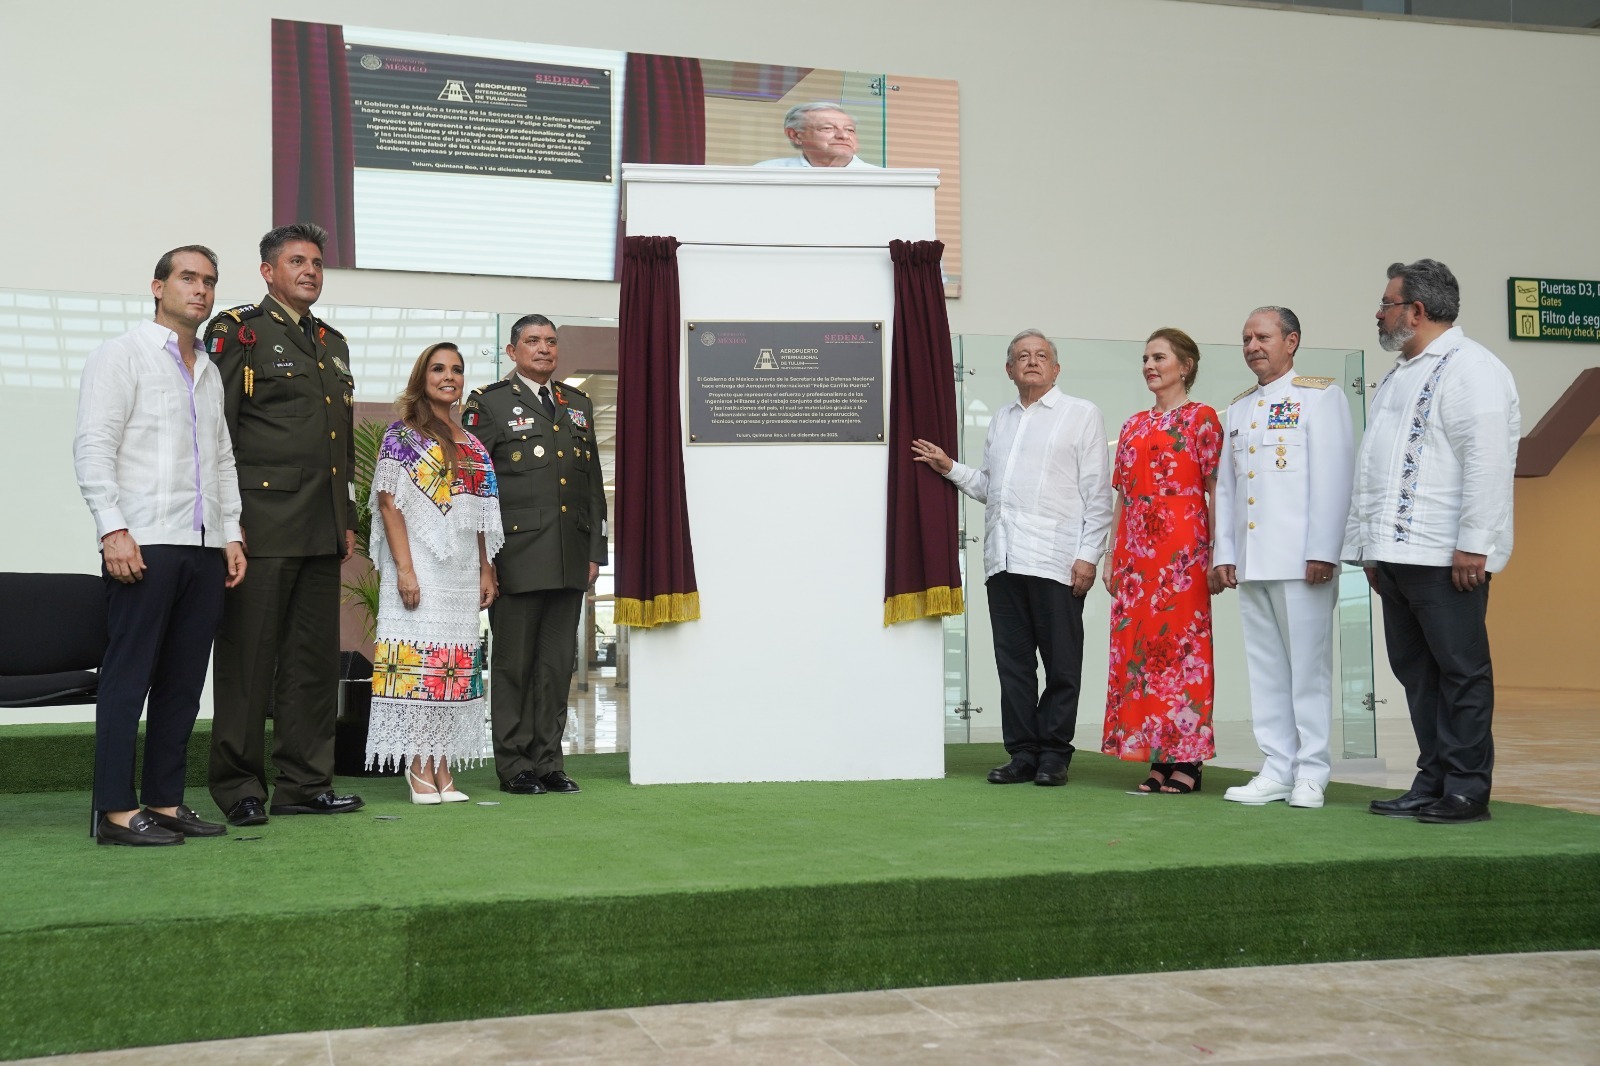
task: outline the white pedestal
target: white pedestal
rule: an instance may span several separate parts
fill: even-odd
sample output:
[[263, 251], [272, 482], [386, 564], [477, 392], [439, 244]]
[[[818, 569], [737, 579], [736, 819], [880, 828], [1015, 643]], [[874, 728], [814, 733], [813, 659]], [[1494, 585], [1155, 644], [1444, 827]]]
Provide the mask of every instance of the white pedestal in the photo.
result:
[[[943, 637], [937, 619], [883, 626], [887, 445], [686, 445], [686, 481], [702, 619], [631, 633], [631, 778], [636, 783], [934, 778], [943, 776]], [[684, 321], [883, 321], [886, 394], [894, 306], [888, 241], [933, 239], [935, 171], [879, 170], [828, 171], [628, 165], [623, 170], [628, 235], [677, 236]]]

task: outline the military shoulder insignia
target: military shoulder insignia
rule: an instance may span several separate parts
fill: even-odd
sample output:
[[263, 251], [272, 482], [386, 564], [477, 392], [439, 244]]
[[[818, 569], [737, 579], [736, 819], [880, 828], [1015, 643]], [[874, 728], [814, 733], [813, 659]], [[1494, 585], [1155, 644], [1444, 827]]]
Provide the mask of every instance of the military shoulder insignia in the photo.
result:
[[228, 316], [236, 322], [240, 322], [251, 318], [258, 317], [264, 313], [258, 305], [248, 304], [224, 310], [218, 315], [214, 322], [221, 320], [223, 316]]
[[1317, 389], [1326, 389], [1335, 383], [1336, 379], [1332, 377], [1312, 376], [1298, 376], [1292, 379], [1293, 385]]
[[565, 382], [559, 383], [559, 389], [567, 392], [573, 395], [581, 397], [588, 398], [586, 393], [576, 387]]
[[509, 385], [512, 383], [510, 378], [502, 378], [481, 387], [472, 390], [472, 395], [481, 395]]
[[1253, 385], [1248, 388], [1236, 396], [1230, 401], [1230, 405], [1246, 397], [1257, 390], [1258, 385]]

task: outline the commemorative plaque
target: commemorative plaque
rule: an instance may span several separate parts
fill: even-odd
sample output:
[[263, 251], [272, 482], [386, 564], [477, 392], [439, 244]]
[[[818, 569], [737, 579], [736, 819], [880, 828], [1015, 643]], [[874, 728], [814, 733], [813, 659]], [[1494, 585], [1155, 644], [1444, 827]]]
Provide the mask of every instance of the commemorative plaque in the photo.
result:
[[879, 322], [688, 322], [685, 349], [689, 388], [688, 423], [691, 444], [745, 444], [884, 443], [883, 330]]

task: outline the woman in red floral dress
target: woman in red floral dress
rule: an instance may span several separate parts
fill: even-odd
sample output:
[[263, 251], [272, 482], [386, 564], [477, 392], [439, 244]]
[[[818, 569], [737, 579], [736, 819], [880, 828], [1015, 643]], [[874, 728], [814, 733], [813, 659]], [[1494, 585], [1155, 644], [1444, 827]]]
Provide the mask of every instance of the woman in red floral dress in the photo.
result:
[[1214, 757], [1212, 631], [1208, 583], [1214, 491], [1222, 431], [1214, 409], [1188, 399], [1201, 355], [1194, 341], [1181, 330], [1166, 328], [1151, 334], [1143, 356], [1144, 381], [1156, 399], [1153, 408], [1131, 416], [1122, 428], [1113, 465], [1115, 544], [1105, 583], [1112, 596], [1109, 676], [1103, 752], [1128, 761], [1150, 761], [1150, 774], [1138, 789], [1143, 792], [1186, 793], [1200, 789], [1202, 762]]

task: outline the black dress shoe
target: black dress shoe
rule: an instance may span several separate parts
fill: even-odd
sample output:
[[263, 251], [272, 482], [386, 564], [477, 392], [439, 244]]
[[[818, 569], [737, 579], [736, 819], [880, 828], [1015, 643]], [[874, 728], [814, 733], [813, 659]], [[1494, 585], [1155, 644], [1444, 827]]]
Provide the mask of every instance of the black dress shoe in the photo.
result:
[[1487, 804], [1459, 794], [1448, 794], [1431, 805], [1416, 812], [1415, 819], [1419, 822], [1449, 824], [1475, 822], [1489, 820], [1491, 816]]
[[270, 808], [271, 815], [322, 814], [334, 814], [351, 812], [361, 809], [364, 805], [362, 798], [356, 795], [339, 796], [331, 789], [303, 803], [291, 804], [273, 804]]
[[225, 814], [226, 822], [237, 827], [245, 827], [266, 824], [269, 819], [262, 800], [250, 795], [238, 801], [229, 808]]
[[209, 837], [227, 835], [226, 825], [204, 821], [191, 808], [181, 804], [176, 806], [177, 814], [173, 817], [148, 808], [143, 812], [159, 826], [187, 837]]
[[103, 814], [96, 828], [96, 843], [102, 845], [143, 846], [163, 846], [180, 845], [184, 843], [183, 834], [162, 827], [153, 820], [146, 811], [137, 811], [131, 816], [128, 827], [119, 826]]
[[501, 790], [512, 794], [525, 795], [533, 795], [544, 794], [547, 790], [540, 780], [539, 776], [532, 770], [526, 770], [516, 774], [510, 782], [503, 782], [500, 786]]
[[555, 794], [575, 794], [581, 791], [579, 785], [561, 770], [556, 770], [543, 775], [538, 779], [547, 792]]
[[1369, 805], [1369, 812], [1378, 815], [1390, 817], [1407, 818], [1415, 816], [1417, 812], [1438, 802], [1438, 797], [1414, 790], [1410, 790], [1400, 796], [1387, 800], [1374, 800]]
[[1039, 786], [1061, 786], [1068, 782], [1068, 767], [1066, 763], [1044, 762], [1040, 766], [1034, 778], [1034, 783]]
[[1038, 772], [1037, 766], [1014, 759], [1005, 765], [991, 770], [987, 776], [988, 783], [996, 784], [1014, 784], [1034, 781]]

